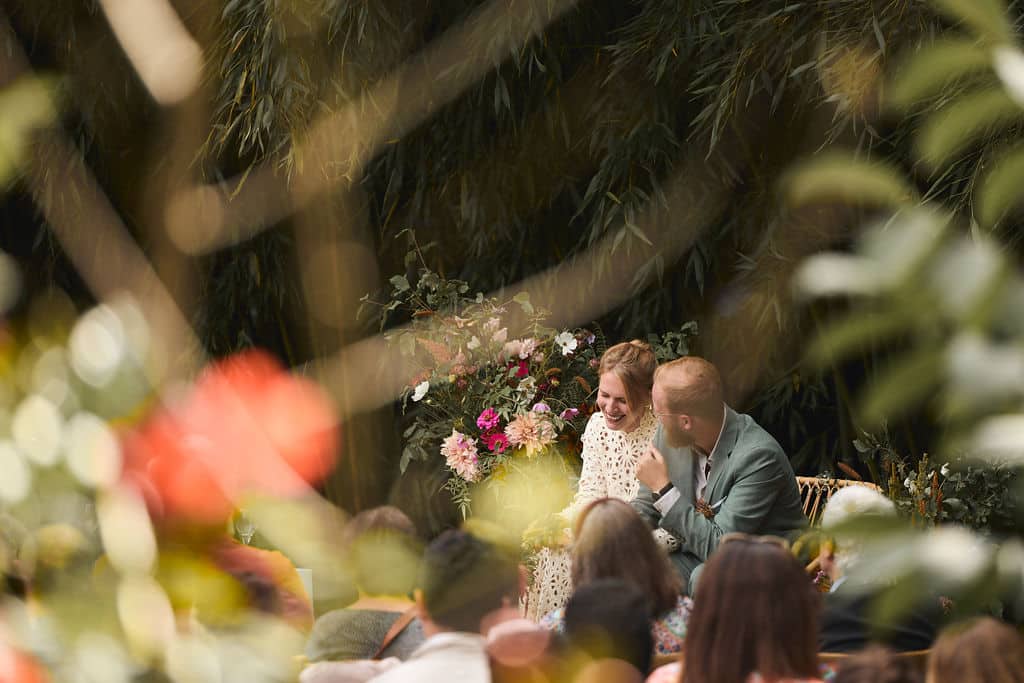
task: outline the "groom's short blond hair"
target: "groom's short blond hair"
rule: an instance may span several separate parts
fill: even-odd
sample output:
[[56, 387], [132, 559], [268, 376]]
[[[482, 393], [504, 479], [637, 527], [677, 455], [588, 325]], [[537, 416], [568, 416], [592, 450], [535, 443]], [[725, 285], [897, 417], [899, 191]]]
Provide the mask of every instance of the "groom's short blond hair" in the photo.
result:
[[720, 417], [724, 400], [721, 377], [716, 367], [705, 359], [694, 356], [685, 356], [660, 365], [655, 372], [654, 381], [665, 393], [667, 400], [667, 409], [674, 414], [684, 414], [705, 417]]

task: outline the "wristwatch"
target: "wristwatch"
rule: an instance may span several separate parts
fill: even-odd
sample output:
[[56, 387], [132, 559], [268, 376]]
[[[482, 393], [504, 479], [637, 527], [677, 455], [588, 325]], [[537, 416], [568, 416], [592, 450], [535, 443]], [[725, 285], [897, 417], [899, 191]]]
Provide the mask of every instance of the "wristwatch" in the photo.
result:
[[670, 482], [663, 487], [658, 491], [656, 492], [655, 499], [659, 499], [666, 494], [673, 488], [673, 484]]

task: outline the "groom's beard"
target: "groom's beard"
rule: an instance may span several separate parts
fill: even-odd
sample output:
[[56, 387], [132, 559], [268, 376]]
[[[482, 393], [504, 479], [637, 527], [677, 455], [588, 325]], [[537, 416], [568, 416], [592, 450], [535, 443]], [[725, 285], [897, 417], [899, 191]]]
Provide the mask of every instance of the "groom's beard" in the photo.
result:
[[669, 446], [673, 448], [684, 448], [691, 447], [694, 443], [694, 438], [688, 433], [675, 425], [664, 425], [666, 441]]

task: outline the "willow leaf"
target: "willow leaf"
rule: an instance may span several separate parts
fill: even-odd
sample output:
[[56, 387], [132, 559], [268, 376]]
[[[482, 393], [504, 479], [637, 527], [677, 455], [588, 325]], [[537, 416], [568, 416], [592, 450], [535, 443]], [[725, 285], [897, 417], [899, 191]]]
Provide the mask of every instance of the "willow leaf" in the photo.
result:
[[895, 420], [926, 401], [937, 389], [942, 379], [945, 355], [939, 350], [928, 348], [910, 352], [899, 358], [869, 386], [862, 403], [861, 415], [867, 428], [870, 429]]
[[1024, 195], [1021, 190], [1024, 186], [1024, 144], [1020, 144], [998, 158], [994, 163], [992, 168], [981, 181], [977, 199], [977, 218], [982, 226], [991, 229], [1011, 210], [1024, 203]]
[[963, 96], [927, 119], [917, 141], [918, 152], [923, 161], [935, 167], [947, 162], [976, 138], [1017, 121], [1024, 120], [1024, 112], [1001, 87], [992, 87]]
[[974, 40], [959, 38], [950, 38], [937, 41], [916, 51], [903, 62], [886, 90], [886, 104], [897, 109], [905, 109], [934, 94], [954, 80], [988, 68], [991, 64], [991, 55]]
[[912, 321], [907, 316], [905, 311], [889, 310], [867, 313], [855, 313], [827, 326], [812, 343], [808, 352], [808, 360], [812, 365], [820, 367], [843, 359], [872, 345], [887, 341], [910, 327]]
[[843, 153], [829, 153], [821, 155], [799, 165], [784, 178], [782, 183], [785, 200], [791, 205], [796, 206], [823, 201], [842, 201], [850, 203], [896, 207], [914, 199], [916, 193], [905, 180], [903, 174], [895, 167], [883, 162], [859, 159]]

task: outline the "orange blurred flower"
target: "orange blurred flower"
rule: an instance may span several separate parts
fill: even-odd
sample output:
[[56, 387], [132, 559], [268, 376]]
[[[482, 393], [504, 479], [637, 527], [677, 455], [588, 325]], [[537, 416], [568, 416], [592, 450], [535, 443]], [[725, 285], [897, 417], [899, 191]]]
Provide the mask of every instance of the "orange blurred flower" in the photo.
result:
[[220, 523], [226, 520], [239, 497], [249, 492], [291, 497], [308, 489], [308, 485], [319, 481], [332, 469], [337, 441], [337, 422], [328, 397], [315, 382], [289, 374], [266, 352], [250, 350], [208, 366], [181, 400], [168, 404], [125, 438], [126, 478], [137, 484], [156, 516], [180, 518], [198, 522]]

